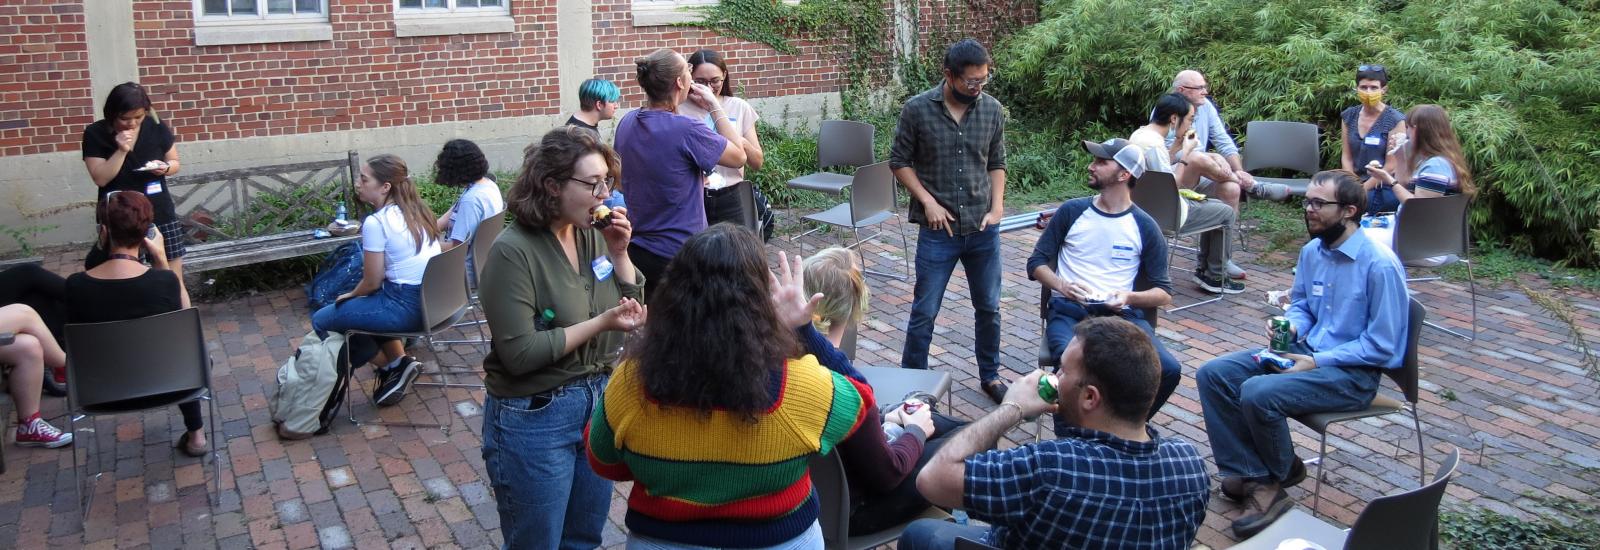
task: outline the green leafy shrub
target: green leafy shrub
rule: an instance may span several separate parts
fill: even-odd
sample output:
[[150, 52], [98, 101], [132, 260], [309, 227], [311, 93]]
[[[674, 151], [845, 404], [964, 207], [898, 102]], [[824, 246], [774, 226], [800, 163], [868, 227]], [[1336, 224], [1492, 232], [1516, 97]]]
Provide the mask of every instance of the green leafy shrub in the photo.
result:
[[1577, 265], [1600, 265], [1600, 119], [1600, 2], [1593, 0], [1365, 0], [1331, 3], [1309, 0], [1223, 0], [1154, 4], [1129, 0], [1047, 0], [1039, 23], [1016, 33], [999, 48], [998, 97], [1006, 98], [1013, 112], [1025, 112], [1071, 139], [1096, 122], [1124, 137], [1143, 122], [1158, 95], [1167, 91], [1174, 73], [1193, 66], [1206, 72], [1216, 99], [1237, 132], [1250, 120], [1298, 120], [1322, 126], [1324, 167], [1339, 166], [1339, 111], [1356, 103], [1352, 93], [1354, 68], [1361, 63], [1383, 63], [1392, 75], [1389, 102], [1402, 110], [1421, 103], [1438, 103], [1450, 111], [1480, 190], [1472, 216], [1475, 237], [1506, 243], [1514, 249]]
[[1540, 504], [1552, 508], [1560, 517], [1538, 517], [1531, 521], [1504, 515], [1482, 508], [1449, 509], [1441, 511], [1439, 520], [1441, 541], [1454, 548], [1514, 548], [1528, 550], [1563, 550], [1600, 549], [1600, 542], [1593, 537], [1600, 529], [1600, 508], [1591, 503], [1574, 502], [1551, 498], [1541, 498]]

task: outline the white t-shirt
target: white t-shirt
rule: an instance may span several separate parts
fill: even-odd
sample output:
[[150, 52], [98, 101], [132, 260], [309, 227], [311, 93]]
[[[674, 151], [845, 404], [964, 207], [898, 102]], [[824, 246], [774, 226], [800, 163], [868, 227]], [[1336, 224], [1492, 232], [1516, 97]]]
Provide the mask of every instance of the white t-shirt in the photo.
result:
[[441, 253], [439, 242], [431, 240], [418, 250], [415, 240], [406, 225], [402, 212], [397, 205], [389, 204], [365, 219], [361, 231], [363, 252], [382, 252], [385, 256], [385, 280], [399, 284], [415, 285], [421, 284], [428, 259]]
[[1065, 280], [1078, 282], [1101, 294], [1117, 291], [1131, 291], [1139, 271], [1143, 245], [1138, 226], [1131, 208], [1117, 215], [1107, 215], [1091, 204], [1070, 226], [1058, 257], [1057, 273]]
[[[753, 108], [743, 99], [730, 96], [719, 96], [723, 110], [733, 125], [738, 128], [741, 136], [749, 133], [754, 129], [759, 116]], [[745, 180], [743, 168], [732, 168], [718, 165], [714, 171], [721, 178], [712, 178], [712, 183], [706, 186], [713, 189], [731, 185]], [[690, 100], [679, 105], [677, 114], [705, 122], [715, 132], [716, 126], [714, 118]]]
[[[1175, 175], [1175, 170], [1172, 163], [1165, 139], [1162, 135], [1145, 127], [1140, 127], [1128, 139], [1129, 143], [1145, 150], [1145, 167], [1147, 171], [1158, 171]], [[1187, 198], [1178, 201], [1180, 210], [1179, 214], [1178, 227], [1182, 226], [1186, 220], [1189, 206]]]

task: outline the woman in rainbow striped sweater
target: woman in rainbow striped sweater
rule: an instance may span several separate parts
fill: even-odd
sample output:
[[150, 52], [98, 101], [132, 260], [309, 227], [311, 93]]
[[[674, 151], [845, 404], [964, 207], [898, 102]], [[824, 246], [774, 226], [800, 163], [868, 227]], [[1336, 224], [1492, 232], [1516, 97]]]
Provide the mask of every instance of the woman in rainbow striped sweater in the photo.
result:
[[818, 509], [807, 467], [809, 455], [829, 452], [861, 425], [872, 402], [867, 385], [827, 369], [801, 345], [827, 341], [810, 325], [811, 313], [821, 295], [805, 298], [800, 262], [780, 253], [781, 282], [769, 272], [761, 244], [747, 228], [720, 223], [688, 240], [667, 268], [638, 345], [630, 346], [596, 409], [585, 434], [590, 464], [601, 477], [633, 482], [626, 519], [630, 549], [679, 548], [823, 548]]

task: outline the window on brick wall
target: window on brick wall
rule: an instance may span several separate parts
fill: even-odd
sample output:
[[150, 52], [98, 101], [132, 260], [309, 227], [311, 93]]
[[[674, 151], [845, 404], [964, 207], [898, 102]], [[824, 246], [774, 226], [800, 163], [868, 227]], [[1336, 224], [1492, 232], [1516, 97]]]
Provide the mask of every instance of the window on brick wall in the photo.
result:
[[510, 33], [515, 30], [515, 21], [510, 15], [510, 0], [394, 0], [395, 12], [396, 36], [401, 37], [476, 34]]
[[[694, 8], [718, 4], [718, 0], [632, 0], [632, 13], [635, 26], [673, 25], [683, 23], [694, 23], [701, 20], [702, 16]], [[794, 5], [799, 3], [799, 0], [781, 0], [787, 4]]]
[[316, 41], [331, 40], [332, 30], [328, 15], [328, 0], [193, 0], [195, 24], [195, 43], [200, 46], [265, 43]]

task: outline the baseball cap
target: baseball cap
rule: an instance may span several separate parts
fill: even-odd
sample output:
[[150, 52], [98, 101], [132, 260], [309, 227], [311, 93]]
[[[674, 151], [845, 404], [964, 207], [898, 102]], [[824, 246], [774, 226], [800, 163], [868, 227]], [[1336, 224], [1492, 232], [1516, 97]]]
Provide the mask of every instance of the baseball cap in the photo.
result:
[[1136, 179], [1144, 173], [1144, 162], [1142, 150], [1122, 138], [1114, 138], [1101, 143], [1097, 143], [1085, 140], [1082, 146], [1095, 158], [1112, 160], [1116, 162]]

